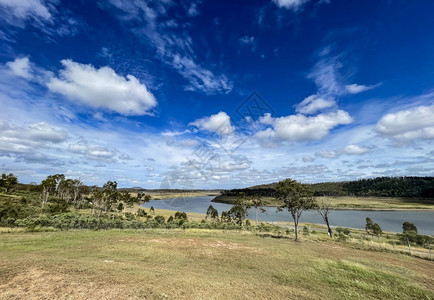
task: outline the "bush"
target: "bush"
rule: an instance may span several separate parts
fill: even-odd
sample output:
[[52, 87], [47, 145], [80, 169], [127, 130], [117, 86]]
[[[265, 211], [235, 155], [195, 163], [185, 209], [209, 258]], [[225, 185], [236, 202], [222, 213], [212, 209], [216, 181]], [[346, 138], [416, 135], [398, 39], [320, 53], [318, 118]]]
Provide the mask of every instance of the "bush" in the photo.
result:
[[140, 217], [146, 217], [147, 215], [146, 211], [143, 209], [139, 208], [137, 211], [137, 216]]
[[162, 216], [158, 215], [153, 219], [159, 224], [161, 224], [165, 223], [165, 218]]

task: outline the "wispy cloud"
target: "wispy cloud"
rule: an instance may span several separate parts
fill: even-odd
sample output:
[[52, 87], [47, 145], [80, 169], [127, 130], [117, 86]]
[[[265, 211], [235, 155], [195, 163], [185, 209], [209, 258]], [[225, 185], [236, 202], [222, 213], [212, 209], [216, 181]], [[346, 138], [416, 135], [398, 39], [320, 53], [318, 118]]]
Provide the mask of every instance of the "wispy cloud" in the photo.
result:
[[47, 6], [46, 6], [39, 0], [24, 0], [14, 1], [4, 0], [0, 0], [0, 11], [4, 11], [1, 14], [2, 18], [12, 25], [18, 26], [24, 26], [25, 19], [31, 19], [40, 23], [45, 22], [51, 22], [52, 16]]
[[68, 136], [66, 132], [47, 123], [43, 122], [36, 123], [25, 126], [20, 125], [7, 122], [3, 120], [0, 120], [0, 152], [13, 153], [29, 153], [34, 151], [38, 148], [43, 147], [47, 143], [59, 143], [66, 140]]
[[354, 84], [346, 85], [345, 87], [347, 91], [351, 94], [356, 94], [373, 89], [378, 87], [382, 84], [380, 83], [373, 85], [364, 85]]
[[[233, 87], [233, 83], [224, 74], [216, 75], [213, 71], [199, 63], [193, 49], [193, 41], [187, 30], [186, 26], [181, 33], [170, 29], [174, 27], [160, 26], [171, 20], [167, 15], [168, 9], [177, 4], [170, 2], [162, 2], [154, 3], [153, 7], [148, 6], [145, 2], [135, 0], [131, 1], [123, 0], [109, 0], [100, 6], [106, 8], [117, 8], [116, 16], [124, 25], [129, 27], [132, 33], [141, 39], [145, 38], [151, 41], [155, 47], [157, 54], [156, 58], [162, 61], [167, 65], [173, 68], [189, 82], [184, 89], [194, 91], [200, 91], [207, 94], [229, 93]], [[191, 7], [191, 5], [186, 14], [198, 14], [197, 6]], [[131, 26], [133, 19], [139, 25]]]
[[310, 0], [273, 0], [274, 3], [279, 7], [289, 9], [295, 11], [299, 10], [302, 6]]

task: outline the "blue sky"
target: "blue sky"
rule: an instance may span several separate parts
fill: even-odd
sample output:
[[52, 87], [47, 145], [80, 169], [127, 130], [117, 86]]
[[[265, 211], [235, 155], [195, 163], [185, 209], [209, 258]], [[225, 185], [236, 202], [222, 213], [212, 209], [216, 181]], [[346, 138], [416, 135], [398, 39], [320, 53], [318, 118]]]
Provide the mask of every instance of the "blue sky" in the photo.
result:
[[319, 0], [217, 1], [170, 1], [108, 0], [95, 1], [27, 0], [16, 1], [0, 0], [0, 171], [16, 173], [22, 183], [39, 182], [49, 174], [62, 173], [91, 185], [117, 179], [120, 187], [171, 188], [232, 188], [272, 182], [289, 177], [304, 182], [340, 181], [381, 176], [434, 176], [434, 170], [434, 5], [434, 1], [353, 1]]

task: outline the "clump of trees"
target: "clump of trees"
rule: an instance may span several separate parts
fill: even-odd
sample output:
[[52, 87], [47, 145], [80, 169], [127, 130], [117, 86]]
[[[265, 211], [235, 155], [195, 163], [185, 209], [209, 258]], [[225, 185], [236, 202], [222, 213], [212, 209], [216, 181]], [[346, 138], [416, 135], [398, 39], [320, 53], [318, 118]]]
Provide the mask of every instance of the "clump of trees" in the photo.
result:
[[379, 238], [383, 232], [382, 231], [381, 227], [376, 223], [373, 222], [371, 218], [367, 217], [366, 220], [365, 231], [372, 236], [376, 236]]
[[403, 244], [409, 244], [414, 243], [421, 246], [429, 247], [434, 241], [434, 240], [431, 236], [423, 235], [418, 234], [418, 231], [416, 226], [412, 223], [408, 222], [404, 222], [402, 226], [403, 231], [401, 235], [400, 233], [398, 236], [400, 240]]
[[18, 179], [14, 174], [10, 173], [10, 174], [3, 173], [1, 174], [0, 183], [0, 190], [3, 189], [5, 193], [8, 193], [18, 185]]

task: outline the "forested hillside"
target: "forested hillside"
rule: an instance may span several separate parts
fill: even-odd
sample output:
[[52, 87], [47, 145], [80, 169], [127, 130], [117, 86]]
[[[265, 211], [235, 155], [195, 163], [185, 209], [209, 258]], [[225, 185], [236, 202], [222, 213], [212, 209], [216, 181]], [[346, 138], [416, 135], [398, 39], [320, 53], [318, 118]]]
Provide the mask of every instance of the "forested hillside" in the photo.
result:
[[[368, 197], [372, 196], [379, 197], [407, 197], [430, 198], [434, 198], [434, 177], [379, 177], [368, 179], [361, 179], [356, 181], [338, 182], [328, 182], [312, 184], [307, 184], [315, 196], [359, 196]], [[243, 189], [226, 190], [221, 192], [223, 196], [237, 196], [241, 191], [248, 195], [258, 195], [272, 197], [274, 196], [274, 191], [275, 183], [259, 185]]]

